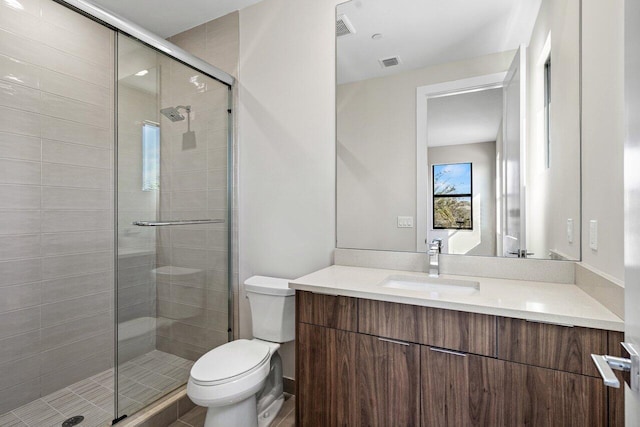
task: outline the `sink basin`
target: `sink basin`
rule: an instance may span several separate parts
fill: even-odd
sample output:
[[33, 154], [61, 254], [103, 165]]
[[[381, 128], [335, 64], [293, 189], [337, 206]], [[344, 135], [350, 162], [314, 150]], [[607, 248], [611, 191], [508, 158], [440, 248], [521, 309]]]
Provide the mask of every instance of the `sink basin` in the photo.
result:
[[388, 277], [380, 284], [382, 287], [400, 289], [429, 292], [434, 296], [442, 294], [470, 295], [475, 293], [479, 290], [480, 286], [479, 282], [473, 281], [450, 279], [435, 277], [400, 275], [393, 275]]

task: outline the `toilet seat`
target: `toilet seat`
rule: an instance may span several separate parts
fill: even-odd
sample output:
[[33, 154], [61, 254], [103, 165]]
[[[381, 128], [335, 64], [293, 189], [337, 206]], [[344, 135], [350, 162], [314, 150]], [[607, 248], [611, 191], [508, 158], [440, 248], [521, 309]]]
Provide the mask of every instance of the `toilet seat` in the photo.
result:
[[270, 347], [268, 344], [254, 340], [239, 339], [225, 344], [210, 351], [201, 357], [193, 366], [190, 373], [191, 381], [196, 384], [202, 386], [215, 386], [231, 382], [248, 375], [259, 369], [270, 361], [271, 355]]

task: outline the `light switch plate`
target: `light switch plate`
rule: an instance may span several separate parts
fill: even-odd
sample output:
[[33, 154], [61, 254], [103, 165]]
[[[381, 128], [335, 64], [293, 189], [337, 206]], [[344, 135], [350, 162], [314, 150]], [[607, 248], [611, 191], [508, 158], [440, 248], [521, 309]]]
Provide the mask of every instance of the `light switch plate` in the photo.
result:
[[413, 217], [411, 216], [398, 216], [397, 219], [397, 227], [400, 228], [413, 228]]
[[567, 219], [567, 240], [569, 244], [573, 243], [574, 233], [574, 228], [573, 219]]
[[592, 250], [597, 250], [598, 248], [598, 224], [597, 220], [590, 220], [589, 244], [589, 245]]

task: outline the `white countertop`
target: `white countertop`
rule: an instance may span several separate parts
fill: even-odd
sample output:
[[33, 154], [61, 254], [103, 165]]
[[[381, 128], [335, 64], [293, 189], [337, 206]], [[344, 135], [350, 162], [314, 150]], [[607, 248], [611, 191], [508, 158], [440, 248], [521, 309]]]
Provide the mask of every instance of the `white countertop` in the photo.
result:
[[290, 281], [289, 287], [298, 290], [327, 294], [369, 299], [447, 309], [517, 318], [529, 320], [617, 331], [624, 331], [624, 321], [618, 317], [575, 285], [467, 276], [440, 275], [441, 278], [472, 280], [480, 283], [480, 290], [471, 295], [439, 294], [422, 291], [388, 288], [379, 285], [389, 276], [396, 275], [429, 277], [426, 273], [406, 272], [394, 270], [341, 266], [335, 265]]

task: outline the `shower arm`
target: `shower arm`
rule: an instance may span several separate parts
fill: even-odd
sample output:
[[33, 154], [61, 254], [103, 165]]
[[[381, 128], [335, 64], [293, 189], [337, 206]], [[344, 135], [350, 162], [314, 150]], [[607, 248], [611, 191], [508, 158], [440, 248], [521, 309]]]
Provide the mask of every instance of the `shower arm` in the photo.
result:
[[175, 110], [184, 109], [187, 114], [187, 124], [188, 126], [187, 131], [190, 132], [190, 120], [191, 106], [189, 105], [185, 106], [181, 105], [178, 105]]

